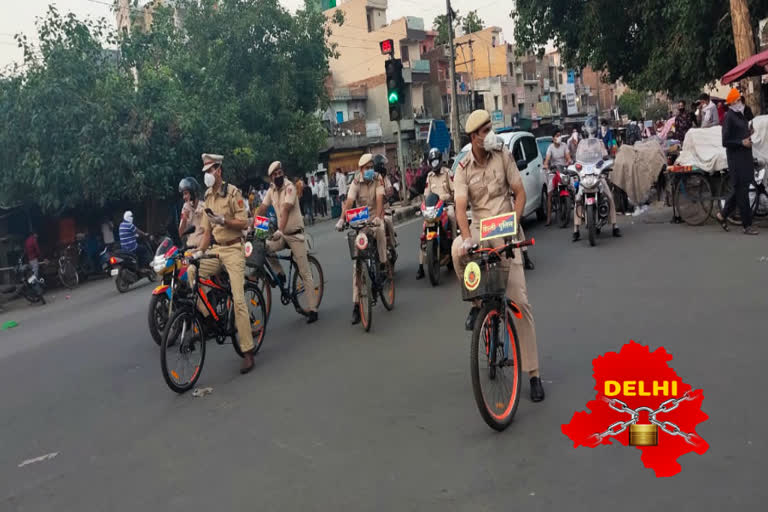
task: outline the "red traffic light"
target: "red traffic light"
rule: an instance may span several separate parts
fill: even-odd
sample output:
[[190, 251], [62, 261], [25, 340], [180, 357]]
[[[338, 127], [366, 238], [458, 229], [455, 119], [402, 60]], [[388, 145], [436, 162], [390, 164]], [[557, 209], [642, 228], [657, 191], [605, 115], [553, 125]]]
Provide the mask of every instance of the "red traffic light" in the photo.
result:
[[394, 50], [394, 46], [393, 41], [392, 39], [386, 39], [388, 40], [381, 41], [380, 44], [380, 49], [382, 54], [385, 55], [389, 55], [393, 54]]

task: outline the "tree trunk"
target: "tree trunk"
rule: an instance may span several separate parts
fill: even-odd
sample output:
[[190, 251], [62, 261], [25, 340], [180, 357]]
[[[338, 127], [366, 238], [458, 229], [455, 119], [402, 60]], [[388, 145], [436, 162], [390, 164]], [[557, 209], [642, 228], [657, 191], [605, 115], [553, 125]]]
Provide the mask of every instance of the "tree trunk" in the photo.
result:
[[[736, 53], [737, 61], [740, 63], [755, 54], [755, 48], [754, 37], [750, 15], [747, 5], [747, 0], [730, 0], [730, 8]], [[760, 85], [759, 78], [751, 78], [743, 81], [745, 86], [743, 90], [747, 105], [749, 105], [755, 115], [760, 114]], [[750, 92], [749, 85], [750, 80], [752, 83], [752, 92]]]

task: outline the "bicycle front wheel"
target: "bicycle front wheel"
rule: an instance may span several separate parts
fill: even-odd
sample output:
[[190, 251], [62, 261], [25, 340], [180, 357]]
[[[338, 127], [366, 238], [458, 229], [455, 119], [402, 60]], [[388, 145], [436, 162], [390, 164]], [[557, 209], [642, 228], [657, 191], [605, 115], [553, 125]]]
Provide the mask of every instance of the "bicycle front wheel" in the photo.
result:
[[387, 263], [382, 279], [382, 285], [380, 291], [380, 295], [384, 306], [389, 312], [394, 308], [395, 296], [394, 268], [392, 263]]
[[71, 289], [75, 288], [79, 283], [79, 278], [78, 273], [74, 265], [70, 259], [65, 257], [66, 258], [61, 258], [59, 262], [58, 275], [60, 281], [64, 287]]
[[478, 314], [473, 331], [471, 345], [471, 378], [474, 397], [481, 416], [488, 426], [497, 431], [502, 431], [507, 428], [513, 419], [519, 402], [521, 377], [521, 364], [519, 343], [514, 325], [511, 321], [506, 324], [501, 316], [500, 304], [485, 304]]
[[[260, 349], [265, 337], [266, 329], [268, 318], [265, 301], [259, 287], [255, 284], [250, 282], [246, 282], [244, 292], [245, 300], [249, 315], [249, 319], [254, 346], [253, 353], [256, 354]], [[241, 357], [245, 356], [240, 347], [239, 338], [236, 334], [232, 338], [234, 350]]]
[[703, 176], [696, 174], [691, 174], [682, 177], [676, 185], [674, 196], [674, 200], [681, 218], [688, 224], [692, 226], [696, 226], [704, 224], [710, 216], [713, 208], [714, 199], [709, 181]]
[[312, 255], [308, 255], [308, 262], [312, 276], [313, 286], [313, 290], [307, 290], [304, 285], [304, 281], [301, 277], [298, 266], [294, 260], [292, 263], [293, 268], [292, 289], [292, 294], [294, 298], [294, 304], [298, 312], [303, 315], [309, 314], [309, 293], [314, 293], [316, 298], [316, 305], [318, 308], [323, 298], [324, 288], [324, 276], [322, 268], [318, 260]]
[[356, 269], [355, 276], [358, 292], [358, 305], [362, 324], [366, 332], [371, 330], [372, 319], [373, 295], [371, 280], [366, 265], [359, 259], [356, 263]]
[[179, 310], [171, 319], [163, 335], [161, 346], [161, 366], [164, 380], [171, 390], [177, 393], [184, 393], [193, 387], [199, 378], [205, 359], [206, 346], [201, 325], [198, 317], [191, 310]]

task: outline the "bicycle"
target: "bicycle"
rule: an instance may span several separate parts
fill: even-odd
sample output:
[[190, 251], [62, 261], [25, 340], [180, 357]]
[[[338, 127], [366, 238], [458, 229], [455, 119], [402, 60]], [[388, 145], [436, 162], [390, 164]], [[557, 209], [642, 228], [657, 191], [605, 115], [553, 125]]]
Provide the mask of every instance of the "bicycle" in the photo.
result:
[[69, 289], [74, 289], [79, 283], [79, 274], [76, 266], [73, 262], [69, 254], [72, 250], [74, 246], [70, 245], [63, 250], [63, 254], [60, 255], [58, 259], [58, 266], [57, 273], [60, 281], [63, 286]]
[[[748, 194], [749, 204], [753, 218], [759, 218], [768, 216], [768, 191], [766, 187], [766, 168], [756, 168], [754, 172], [754, 176], [752, 181], [749, 186]], [[740, 213], [737, 208], [728, 218], [729, 223], [736, 225], [741, 225], [741, 220]], [[730, 195], [730, 182], [727, 190]], [[720, 205], [724, 207], [724, 199]]]
[[469, 262], [465, 270], [462, 291], [463, 301], [474, 301], [480, 298], [481, 304], [472, 332], [470, 360], [473, 394], [481, 416], [488, 426], [498, 431], [506, 429], [513, 419], [519, 402], [522, 367], [520, 346], [514, 320], [522, 317], [522, 312], [513, 301], [505, 297], [508, 268], [502, 267], [502, 254], [514, 259], [514, 250], [535, 245], [535, 239], [512, 242], [498, 248], [474, 248], [469, 251], [470, 257], [478, 256]]
[[[362, 326], [366, 332], [370, 330], [372, 323], [372, 309], [377, 303], [376, 295], [379, 295], [385, 308], [390, 312], [394, 307], [395, 296], [394, 267], [391, 261], [386, 262], [386, 271], [379, 271], [380, 265], [376, 239], [368, 230], [376, 225], [368, 220], [349, 223], [350, 229], [347, 233], [350, 255], [355, 264], [354, 277], [358, 292], [358, 304]], [[363, 216], [367, 220], [367, 212]]]
[[[227, 337], [231, 339], [234, 350], [240, 357], [244, 356], [239, 344], [235, 322], [234, 304], [226, 271], [207, 279], [199, 277], [199, 264], [204, 259], [215, 259], [217, 255], [204, 255], [199, 258], [189, 260], [189, 264], [194, 266], [198, 270], [196, 279], [188, 296], [177, 298], [177, 309], [165, 328], [161, 345], [161, 366], [164, 380], [171, 390], [181, 394], [192, 388], [199, 378], [205, 359], [206, 341], [213, 337], [219, 345], [223, 345]], [[258, 287], [253, 283], [245, 281], [245, 297], [254, 339], [254, 354], [261, 348], [266, 331], [267, 317], [263, 297]], [[174, 354], [176, 363], [181, 362], [186, 368], [169, 367], [170, 360]], [[207, 318], [198, 310], [197, 301], [201, 301], [208, 313]], [[209, 292], [204, 292], [201, 286], [209, 286]]]
[[[280, 300], [283, 305], [293, 304], [296, 312], [306, 317], [309, 313], [309, 304], [302, 278], [292, 252], [288, 255], [275, 254], [274, 257], [279, 260], [286, 261], [288, 266], [288, 273], [284, 280], [279, 279], [279, 273], [274, 269], [266, 258], [267, 251], [266, 242], [257, 229], [256, 235], [249, 238], [246, 248], [246, 266], [255, 270], [248, 280], [256, 283], [265, 298], [266, 304], [267, 317], [271, 316], [272, 288], [278, 288], [280, 292]], [[307, 254], [318, 306], [319, 308], [324, 292], [324, 274], [321, 266], [315, 255]]]

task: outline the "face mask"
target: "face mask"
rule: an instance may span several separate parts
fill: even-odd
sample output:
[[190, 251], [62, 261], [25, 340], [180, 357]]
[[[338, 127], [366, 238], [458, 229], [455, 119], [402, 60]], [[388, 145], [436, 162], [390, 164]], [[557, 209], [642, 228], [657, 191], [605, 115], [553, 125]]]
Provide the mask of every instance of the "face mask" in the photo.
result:
[[733, 104], [730, 108], [736, 112], [739, 113], [743, 113], [745, 109], [745, 107], [744, 103], [738, 102]]
[[430, 162], [431, 166], [435, 169], [438, 169], [439, 163], [440, 165], [440, 160], [436, 159]]
[[206, 173], [204, 176], [204, 183], [206, 187], [210, 188], [214, 186], [216, 180], [212, 173]]
[[371, 181], [373, 180], [375, 175], [375, 171], [372, 169], [367, 169], [363, 171], [363, 177], [365, 181]]
[[489, 152], [494, 151], [498, 151], [501, 145], [500, 141], [494, 131], [490, 131], [485, 137], [483, 143], [484, 149]]
[[275, 185], [278, 189], [282, 188], [283, 184], [284, 184], [285, 176], [278, 176], [280, 177], [275, 177], [273, 181]]

